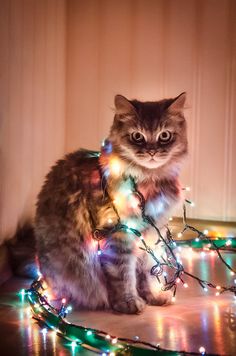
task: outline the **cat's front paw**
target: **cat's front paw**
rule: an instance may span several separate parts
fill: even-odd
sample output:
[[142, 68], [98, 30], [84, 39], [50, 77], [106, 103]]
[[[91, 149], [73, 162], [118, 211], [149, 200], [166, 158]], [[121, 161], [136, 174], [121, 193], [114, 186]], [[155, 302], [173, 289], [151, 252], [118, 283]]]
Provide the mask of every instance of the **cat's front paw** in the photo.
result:
[[112, 309], [117, 312], [121, 313], [132, 314], [140, 314], [144, 309], [146, 304], [144, 300], [141, 297], [135, 296], [131, 297], [130, 297], [125, 300], [121, 300], [112, 304]]
[[170, 291], [160, 291], [155, 295], [151, 294], [153, 293], [147, 293], [149, 294], [145, 295], [145, 299], [147, 303], [147, 304], [152, 305], [160, 306], [165, 305], [170, 305], [172, 300], [172, 292]]

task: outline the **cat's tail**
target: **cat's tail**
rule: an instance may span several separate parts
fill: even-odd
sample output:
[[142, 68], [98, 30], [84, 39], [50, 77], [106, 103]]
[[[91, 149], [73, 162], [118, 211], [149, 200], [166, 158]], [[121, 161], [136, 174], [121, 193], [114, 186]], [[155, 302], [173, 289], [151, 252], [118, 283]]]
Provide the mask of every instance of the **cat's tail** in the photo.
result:
[[34, 278], [38, 277], [38, 271], [36, 259], [36, 242], [33, 225], [28, 222], [22, 226], [18, 228], [15, 235], [12, 239], [7, 242], [7, 245], [9, 253], [9, 260], [12, 270], [14, 274], [21, 277]]

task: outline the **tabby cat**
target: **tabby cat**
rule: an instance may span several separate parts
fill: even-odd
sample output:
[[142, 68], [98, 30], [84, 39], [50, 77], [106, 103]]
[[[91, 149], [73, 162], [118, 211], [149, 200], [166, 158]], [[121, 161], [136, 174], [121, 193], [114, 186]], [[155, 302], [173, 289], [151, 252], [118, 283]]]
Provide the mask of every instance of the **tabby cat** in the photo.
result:
[[[187, 151], [186, 123], [183, 113], [186, 94], [183, 93], [176, 98], [152, 102], [143, 102], [136, 100], [129, 100], [120, 95], [115, 95], [115, 114], [110, 133], [101, 150], [100, 154], [92, 151], [80, 150], [67, 155], [53, 166], [47, 177], [38, 198], [35, 225], [37, 252], [41, 273], [57, 297], [65, 297], [78, 306], [93, 309], [109, 308], [122, 313], [140, 313], [146, 305], [162, 305], [169, 302], [170, 296], [168, 292], [161, 291], [154, 277], [150, 275], [150, 269], [153, 264], [137, 242], [137, 237], [131, 230], [114, 228], [120, 223], [140, 231], [148, 245], [156, 246], [158, 255], [161, 244], [156, 244], [157, 234], [142, 218], [141, 210], [134, 189], [134, 182], [136, 188], [145, 199], [145, 214], [152, 218], [160, 229], [165, 225], [172, 209], [181, 199], [181, 189], [178, 181], [179, 169]], [[99, 242], [95, 241], [98, 236], [103, 238]]]

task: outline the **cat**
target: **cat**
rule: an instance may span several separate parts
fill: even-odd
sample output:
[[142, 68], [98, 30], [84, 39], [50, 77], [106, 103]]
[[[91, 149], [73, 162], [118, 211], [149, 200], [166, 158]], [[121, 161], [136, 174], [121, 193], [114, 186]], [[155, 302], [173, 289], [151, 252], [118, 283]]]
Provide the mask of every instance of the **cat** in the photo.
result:
[[[120, 94], [115, 96], [115, 116], [108, 137], [105, 141], [100, 153], [80, 149], [67, 155], [52, 167], [38, 196], [35, 223], [35, 229], [37, 252], [41, 273], [55, 295], [72, 301], [78, 306], [90, 309], [100, 309], [109, 308], [117, 312], [130, 314], [141, 313], [146, 305], [159, 305], [168, 304], [170, 300], [170, 293], [161, 291], [155, 278], [150, 273], [150, 269], [153, 264], [146, 252], [139, 248], [140, 244], [132, 230], [115, 229], [118, 223], [140, 231], [147, 244], [154, 246], [158, 235], [142, 218], [137, 197], [133, 189], [133, 183], [145, 200], [145, 214], [151, 217], [160, 230], [165, 225], [172, 210], [181, 200], [181, 188], [178, 177], [181, 164], [187, 153], [187, 126], [183, 112], [186, 94], [182, 93], [178, 97], [154, 102], [143, 102], [136, 100], [129, 100]], [[98, 243], [95, 239], [99, 237], [104, 237]]]

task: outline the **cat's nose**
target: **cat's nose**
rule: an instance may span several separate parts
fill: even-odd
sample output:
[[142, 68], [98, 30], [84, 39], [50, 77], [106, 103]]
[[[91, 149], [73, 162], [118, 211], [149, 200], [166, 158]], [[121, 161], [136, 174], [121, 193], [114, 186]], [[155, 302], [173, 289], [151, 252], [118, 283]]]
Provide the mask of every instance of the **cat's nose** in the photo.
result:
[[155, 154], [156, 153], [155, 150], [149, 150], [148, 153], [153, 157]]

